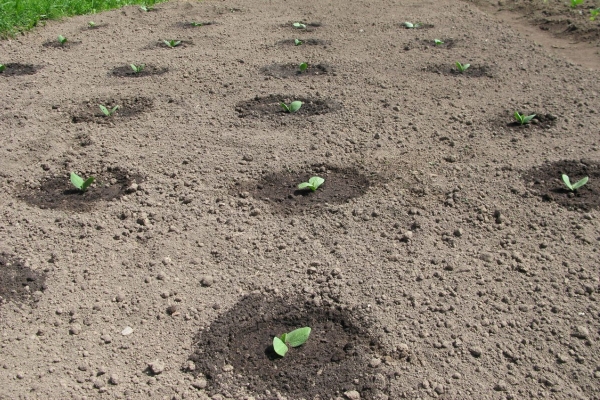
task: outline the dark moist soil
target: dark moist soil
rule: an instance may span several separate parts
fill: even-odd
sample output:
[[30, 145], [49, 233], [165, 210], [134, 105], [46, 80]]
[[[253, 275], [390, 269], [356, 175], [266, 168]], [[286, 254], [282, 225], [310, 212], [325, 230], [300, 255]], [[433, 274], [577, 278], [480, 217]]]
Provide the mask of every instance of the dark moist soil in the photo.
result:
[[557, 117], [552, 114], [548, 114], [532, 112], [528, 112], [526, 113], [519, 113], [522, 115], [530, 115], [534, 114], [536, 115], [530, 122], [526, 124], [522, 124], [516, 121], [513, 116], [513, 121], [508, 123], [504, 123], [506, 127], [516, 131], [522, 131], [527, 134], [530, 134], [532, 130], [542, 129], [546, 130], [556, 125]]
[[[71, 120], [74, 123], [89, 122], [100, 124], [107, 124], [112, 125], [121, 121], [130, 119], [142, 113], [148, 112], [152, 109], [153, 103], [151, 99], [143, 97], [131, 97], [133, 98], [109, 99], [97, 99], [84, 102], [73, 110]], [[99, 107], [100, 103], [110, 109], [119, 104], [119, 108], [115, 113], [110, 116], [105, 116]]]
[[320, 76], [334, 73], [332, 67], [326, 64], [314, 64], [316, 65], [309, 64], [307, 69], [302, 73], [299, 69], [299, 64], [287, 63], [289, 64], [273, 64], [264, 67], [260, 70], [265, 75], [283, 78], [287, 78], [294, 77], [299, 78], [305, 76]]
[[82, 43], [79, 41], [72, 41], [68, 40], [63, 44], [62, 44], [55, 39], [43, 43], [42, 46], [47, 48], [51, 48], [64, 50], [68, 50], [80, 45]]
[[[316, 166], [302, 171], [282, 171], [266, 175], [257, 182], [247, 182], [233, 188], [232, 194], [242, 197], [252, 196], [254, 198], [269, 203], [274, 211], [286, 214], [297, 214], [306, 209], [325, 208], [330, 205], [341, 204], [366, 193], [371, 183], [369, 178], [353, 168], [343, 168], [331, 166]], [[312, 176], [320, 176], [326, 180], [316, 191], [306, 190], [300, 190], [296, 187], [303, 182], [307, 182]]]
[[427, 71], [447, 76], [464, 77], [471, 78], [488, 77], [492, 77], [491, 71], [489, 67], [485, 66], [477, 66], [472, 64], [466, 71], [462, 72], [459, 71], [453, 61], [446, 64], [433, 65], [426, 68]]
[[[563, 160], [561, 161], [544, 164], [533, 168], [523, 174], [523, 178], [530, 189], [545, 201], [554, 202], [570, 210], [579, 209], [586, 211], [599, 208], [600, 204], [600, 163], [589, 160], [571, 161], [573, 160]], [[582, 187], [573, 192], [567, 189], [562, 180], [562, 174], [568, 175], [572, 184], [587, 176], [589, 177], [588, 182]]]
[[[257, 118], [268, 117], [273, 119], [281, 120], [285, 118], [295, 119], [295, 120], [314, 115], [320, 115], [329, 113], [340, 108], [340, 105], [333, 101], [328, 99], [311, 99], [303, 97], [284, 95], [272, 95], [261, 97], [257, 96], [253, 99], [238, 103], [235, 108], [240, 118], [244, 118], [253, 117]], [[294, 101], [303, 101], [302, 107], [297, 111], [293, 113], [286, 112], [280, 105], [281, 101], [288, 105]]]
[[112, 69], [111, 73], [113, 76], [122, 77], [136, 78], [154, 75], [160, 75], [168, 72], [168, 67], [156, 67], [152, 65], [145, 65], [144, 69], [138, 73], [134, 72], [130, 66], [123, 66], [117, 67]]
[[85, 178], [92, 176], [96, 178], [95, 182], [88, 188], [86, 192], [82, 192], [70, 183], [70, 172], [66, 172], [62, 175], [49, 176], [43, 179], [38, 188], [23, 188], [18, 196], [26, 202], [42, 209], [56, 209], [74, 211], [85, 211], [93, 209], [98, 202], [117, 199], [129, 193], [134, 193], [137, 189], [137, 184], [142, 183], [143, 177], [137, 174], [133, 174], [119, 168], [109, 168], [98, 173], [93, 171], [76, 172], [81, 176]]
[[81, 29], [82, 31], [95, 30], [107, 27], [110, 24], [106, 23], [97, 23], [96, 25], [92, 26], [87, 25], [89, 26], [84, 27]]
[[[385, 392], [385, 382], [375, 382], [374, 375], [378, 369], [369, 367], [369, 362], [380, 353], [381, 349], [356, 317], [349, 310], [341, 310], [333, 306], [318, 306], [302, 297], [292, 298], [275, 297], [269, 298], [259, 294], [245, 296], [230, 310], [222, 314], [211, 324], [210, 329], [199, 333], [193, 344], [194, 352], [189, 359], [195, 363], [196, 374], [201, 373], [207, 377], [210, 385], [209, 392], [216, 393], [228, 392], [233, 393], [242, 385], [252, 392], [277, 398], [276, 393], [284, 394], [294, 399], [332, 398], [355, 389], [363, 399], [371, 399]], [[304, 345], [290, 349], [284, 358], [274, 352], [272, 344], [273, 337], [306, 326], [311, 327], [311, 335]], [[227, 366], [233, 366], [232, 370], [226, 373]], [[330, 274], [329, 279], [336, 280]]]
[[[298, 38], [282, 40], [275, 43], [280, 46], [292, 46], [296, 47], [307, 46], [327, 46], [331, 43], [329, 41], [313, 38], [305, 39], [298, 37]], [[301, 45], [295, 45], [295, 39], [302, 41]]]
[[454, 48], [458, 41], [454, 39], [450, 38], [436, 38], [443, 41], [444, 43], [436, 45], [433, 38], [431, 39], [415, 39], [405, 45], [404, 48], [405, 51], [418, 50], [429, 50], [430, 48], [441, 49], [449, 49]]
[[[188, 47], [193, 45], [193, 41], [185, 40], [174, 39], [172, 40], [179, 41], [181, 42], [176, 46], [172, 47], [163, 42], [165, 41], [161, 40], [154, 45], [155, 46], [151, 45], [150, 48], [157, 47], [170, 50], [175, 50], [175, 49]], [[171, 39], [165, 39], [163, 40], [168, 40], [170, 41]]]
[[433, 28], [434, 26], [433, 24], [421, 23], [416, 23], [411, 21], [407, 21], [413, 23], [413, 25], [418, 24], [418, 26], [414, 26], [411, 28], [405, 26], [403, 22], [401, 24], [400, 22], [400, 27], [404, 29], [411, 30], [424, 30]]
[[[178, 22], [175, 26], [180, 28], [193, 29], [199, 29], [203, 27], [214, 25], [217, 25], [218, 23], [214, 21], [188, 21], [186, 22]], [[199, 26], [196, 26], [192, 24], [192, 22], [200, 23], [203, 25]]]
[[46, 273], [35, 271], [28, 267], [23, 260], [2, 252], [0, 255], [0, 306], [9, 301], [22, 303], [31, 300], [32, 296], [36, 296], [36, 292], [42, 292], [46, 287], [45, 281], [46, 279]]
[[9, 63], [5, 65], [6, 69], [2, 72], [0, 72], [0, 78], [9, 76], [32, 75], [43, 67], [30, 64]]

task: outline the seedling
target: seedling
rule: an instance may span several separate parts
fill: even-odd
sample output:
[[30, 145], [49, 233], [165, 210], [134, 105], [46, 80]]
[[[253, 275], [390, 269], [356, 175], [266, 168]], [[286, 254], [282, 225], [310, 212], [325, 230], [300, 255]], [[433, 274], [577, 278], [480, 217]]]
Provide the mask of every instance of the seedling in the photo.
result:
[[130, 66], [134, 73], [137, 74], [141, 73], [144, 69], [145, 68], [145, 64], [141, 64], [137, 65], [133, 64], [130, 64]]
[[300, 72], [302, 72], [306, 71], [308, 67], [308, 63], [304, 62], [300, 64], [299, 67]]
[[99, 107], [104, 115], [107, 117], [109, 117], [113, 115], [119, 108], [119, 105], [114, 106], [112, 109], [110, 109], [105, 106], [101, 104], [100, 103]]
[[460, 62], [456, 62], [455, 64], [459, 72], [464, 73], [470, 66], [470, 64], [461, 64]]
[[305, 189], [309, 189], [314, 192], [315, 191], [325, 182], [324, 178], [319, 177], [315, 176], [316, 177], [311, 177], [308, 182], [303, 182], [298, 185], [298, 189], [302, 190]]
[[85, 192], [90, 185], [95, 181], [95, 177], [89, 177], [85, 180], [74, 172], [71, 172], [70, 176], [70, 180], [73, 185], [82, 192]]
[[6, 69], [6, 65], [2, 64], [0, 64], [0, 73], [4, 71]]
[[299, 22], [295, 22], [294, 24], [293, 22], [293, 27], [300, 29], [306, 29], [307, 25]]
[[569, 178], [566, 174], [562, 174], [562, 179], [564, 183], [570, 191], [574, 191], [585, 185], [588, 182], [589, 178], [588, 176], [585, 177], [573, 184], [572, 185]]
[[273, 341], [273, 347], [275, 352], [282, 357], [284, 357], [288, 351], [288, 345], [292, 347], [296, 347], [300, 346], [305, 343], [308, 339], [310, 335], [311, 331], [311, 327], [303, 327], [281, 335], [281, 337], [274, 336]]
[[91, 28], [92, 28], [96, 27], [96, 23], [93, 21], [89, 21], [88, 23], [88, 27]]
[[200, 22], [192, 22], [194, 21], [190, 22], [190, 25], [194, 27], [199, 27], [204, 25], [204, 23]]
[[154, 7], [146, 5], [142, 5], [141, 7], [140, 5], [140, 10], [145, 11], [143, 12], [147, 12], [154, 11]]
[[402, 24], [408, 29], [416, 29], [420, 27], [421, 25], [421, 23], [413, 23], [407, 21]]
[[288, 113], [293, 113], [298, 111], [301, 107], [303, 103], [300, 101], [293, 101], [288, 105], [280, 101], [280, 105], [283, 110]]
[[576, 8], [576, 7], [584, 2], [584, 0], [570, 0], [570, 4], [571, 8]]
[[61, 35], [60, 34], [57, 38], [57, 39], [60, 44], [60, 45], [64, 45], [67, 41], [67, 38]]
[[515, 111], [514, 116], [515, 119], [522, 125], [528, 124], [536, 115], [536, 114], [529, 115], [519, 114], [519, 112], [517, 111]]
[[595, 21], [597, 16], [600, 14], [600, 8], [596, 8], [598, 9], [594, 9], [590, 10], [590, 15], [591, 13], [590, 20], [591, 21]]
[[169, 47], [172, 48], [179, 46], [181, 43], [181, 41], [171, 40], [163, 40], [163, 43]]
[[438, 39], [434, 39], [434, 44], [437, 46], [442, 45], [444, 42], [442, 40]]
[[303, 43], [302, 41], [298, 39], [294, 39], [294, 44], [297, 46], [304, 44]]

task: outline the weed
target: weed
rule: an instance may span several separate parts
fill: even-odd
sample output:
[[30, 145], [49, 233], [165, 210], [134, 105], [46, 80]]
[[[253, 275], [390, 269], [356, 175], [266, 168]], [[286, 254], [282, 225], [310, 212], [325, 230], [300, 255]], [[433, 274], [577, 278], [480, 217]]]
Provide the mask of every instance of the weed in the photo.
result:
[[4, 71], [6, 69], [6, 65], [2, 64], [0, 64], [0, 73]]
[[598, 8], [590, 10], [590, 21], [595, 21], [597, 16], [600, 14], [600, 8]]
[[584, 0], [570, 0], [570, 7], [572, 8], [576, 8], [576, 7], [584, 2]]
[[179, 46], [181, 43], [181, 41], [173, 40], [163, 40], [163, 43], [169, 47], [172, 48]]
[[70, 180], [73, 185], [82, 192], [85, 192], [90, 185], [95, 181], [95, 177], [89, 177], [85, 180], [74, 172], [71, 172], [70, 176]]
[[60, 34], [57, 38], [57, 39], [61, 46], [62, 45], [63, 45], [68, 41], [67, 38], [61, 35]]
[[275, 352], [282, 357], [284, 357], [288, 351], [288, 345], [292, 347], [296, 347], [300, 346], [305, 343], [308, 339], [310, 335], [311, 331], [311, 327], [302, 327], [287, 333], [282, 334], [280, 338], [276, 336], [273, 339], [273, 347]]
[[444, 42], [442, 40], [438, 39], [434, 39], [434, 44], [437, 46], [442, 45]]
[[298, 189], [302, 190], [303, 189], [309, 189], [314, 192], [315, 191], [324, 183], [325, 179], [320, 177], [314, 176], [316, 177], [311, 177], [308, 182], [303, 182], [298, 185]]
[[295, 22], [294, 24], [293, 22], [293, 27], [300, 29], [306, 29], [307, 25], [299, 22]]
[[571, 184], [569, 177], [565, 174], [562, 175], [562, 180], [566, 186], [570, 191], [574, 191], [585, 185], [588, 182], [589, 178], [588, 176], [585, 177], [573, 184]]
[[514, 116], [515, 119], [522, 125], [528, 124], [536, 115], [537, 114], [527, 115], [521, 114], [517, 111], [515, 111]]
[[119, 108], [118, 104], [111, 109], [110, 109], [105, 106], [101, 104], [100, 103], [99, 107], [104, 115], [107, 117], [109, 117], [113, 115]]
[[280, 105], [283, 110], [288, 113], [293, 113], [298, 111], [301, 107], [303, 103], [300, 101], [294, 101], [287, 105], [280, 101]]
[[306, 71], [308, 67], [308, 63], [304, 62], [300, 64], [299, 67], [300, 72], [302, 72]]
[[303, 43], [302, 41], [298, 39], [294, 39], [294, 44], [297, 46], [304, 44]]
[[421, 25], [421, 23], [413, 23], [407, 21], [402, 24], [408, 29], [416, 29], [420, 27]]
[[135, 74], [139, 74], [140, 73], [144, 70], [145, 66], [145, 64], [141, 64], [137, 65], [133, 64], [130, 64], [131, 69], [133, 70]]
[[456, 62], [455, 64], [459, 72], [464, 73], [470, 66], [470, 64], [461, 64], [460, 62]]
[[96, 27], [96, 23], [93, 21], [89, 21], [88, 23], [88, 27], [91, 28], [92, 28]]

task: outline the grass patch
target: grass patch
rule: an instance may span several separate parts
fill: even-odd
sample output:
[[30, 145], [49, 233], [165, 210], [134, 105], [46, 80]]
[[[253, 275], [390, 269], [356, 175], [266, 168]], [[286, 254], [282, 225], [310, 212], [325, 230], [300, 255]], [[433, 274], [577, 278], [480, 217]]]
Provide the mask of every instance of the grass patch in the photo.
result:
[[43, 25], [45, 20], [54, 19], [77, 15], [92, 14], [129, 5], [146, 5], [150, 6], [166, 0], [4, 0], [0, 2], [0, 38], [4, 39], [29, 30], [39, 25]]

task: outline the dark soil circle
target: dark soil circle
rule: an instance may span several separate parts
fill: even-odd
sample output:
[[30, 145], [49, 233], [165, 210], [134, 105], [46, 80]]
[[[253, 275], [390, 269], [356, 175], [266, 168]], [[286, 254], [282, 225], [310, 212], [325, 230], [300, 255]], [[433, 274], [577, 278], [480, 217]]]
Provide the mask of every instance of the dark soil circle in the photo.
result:
[[80, 45], [82, 43], [79, 41], [68, 41], [63, 44], [62, 44], [55, 39], [56, 40], [51, 40], [46, 42], [42, 44], [43, 47], [50, 48], [65, 50], [67, 50], [76, 46]]
[[8, 301], [23, 302], [30, 300], [35, 292], [42, 292], [45, 288], [45, 281], [46, 277], [45, 273], [35, 271], [29, 268], [24, 261], [18, 258], [3, 252], [0, 255], [0, 306]]
[[308, 68], [302, 73], [299, 69], [299, 64], [286, 63], [288, 64], [273, 64], [264, 67], [260, 70], [265, 75], [283, 78], [297, 77], [298, 78], [305, 76], [319, 76], [331, 74], [333, 71], [329, 65], [325, 64], [308, 64]]
[[523, 125], [514, 119], [509, 123], [503, 122], [504, 126], [513, 130], [517, 131], [521, 131], [525, 133], [531, 133], [532, 130], [543, 129], [548, 129], [552, 127], [556, 124], [557, 117], [552, 114], [548, 114], [533, 112], [528, 112], [519, 114], [523, 115], [530, 115], [535, 114], [535, 117], [528, 123]]
[[456, 67], [454, 63], [447, 64], [435, 65], [430, 66], [425, 69], [426, 71], [436, 73], [447, 76], [460, 76], [469, 78], [488, 77], [492, 77], [492, 75], [489, 67], [485, 66], [479, 66], [471, 65], [465, 72], [460, 72]]
[[[173, 39], [171, 40], [180, 41], [180, 43], [176, 46], [172, 47], [168, 45], [162, 40], [161, 40], [154, 45], [149, 46], [152, 47], [157, 47], [171, 50], [188, 47], [193, 45], [193, 41], [185, 40]], [[164, 39], [170, 41], [171, 39]]]
[[[131, 98], [111, 99], [99, 99], [89, 100], [82, 103], [73, 110], [71, 119], [73, 123], [87, 122], [91, 122], [99, 124], [114, 124], [119, 121], [127, 120], [140, 114], [151, 110], [153, 102], [150, 98], [142, 97], [133, 97]], [[108, 117], [104, 115], [99, 107], [100, 103], [110, 109], [119, 104], [119, 109], [112, 115]]]
[[[238, 394], [241, 387], [252, 394], [272, 396], [267, 398], [278, 398], [276, 393], [286, 394], [294, 399], [328, 399], [340, 396], [346, 391], [355, 390], [359, 392], [362, 399], [371, 399], [386, 389], [375, 384], [373, 375], [382, 369], [371, 368], [367, 365], [380, 349], [375, 340], [370, 338], [364, 324], [349, 311], [326, 307], [319, 307], [301, 298], [266, 298], [259, 294], [244, 296], [235, 306], [212, 323], [208, 329], [199, 333], [194, 340], [194, 353], [189, 357], [196, 365], [195, 374], [204, 373], [209, 383], [209, 392], [214, 393], [228, 392]], [[311, 335], [304, 345], [290, 349], [286, 356], [282, 358], [275, 354], [272, 345], [273, 337], [304, 326], [312, 327]], [[225, 365], [233, 366], [233, 373], [222, 373]]]
[[290, 39], [282, 40], [276, 43], [277, 45], [282, 46], [289, 46], [300, 47], [305, 45], [310, 46], [326, 46], [330, 44], [330, 42], [324, 40], [313, 38], [306, 39], [298, 38], [297, 39], [303, 42], [300, 46], [295, 44], [295, 39]]
[[[217, 22], [213, 21], [193, 21], [191, 22], [180, 22], [174, 25], [179, 28], [192, 29], [198, 29], [207, 26], [213, 25], [217, 25]], [[195, 22], [202, 25], [194, 25], [194, 23], [192, 22]]]
[[5, 70], [2, 72], [0, 72], [0, 77], [7, 76], [32, 75], [34, 74], [43, 67], [37, 66], [31, 64], [9, 63], [5, 65]]
[[[257, 182], [245, 182], [233, 188], [233, 195], [242, 196], [250, 196], [270, 204], [274, 210], [288, 214], [297, 213], [302, 210], [323, 207], [333, 204], [342, 204], [353, 198], [361, 196], [367, 191], [371, 184], [370, 179], [354, 168], [344, 168], [324, 165], [326, 166], [314, 166], [301, 171], [281, 171], [265, 175]], [[326, 180], [316, 191], [306, 190], [300, 190], [296, 187], [303, 182], [307, 182], [312, 176], [320, 176]]]
[[133, 174], [123, 169], [118, 168], [104, 168], [100, 171], [75, 171], [81, 176], [85, 178], [93, 176], [97, 179], [86, 192], [82, 192], [71, 185], [69, 172], [59, 175], [50, 176], [43, 179], [38, 187], [32, 188], [23, 188], [17, 197], [29, 204], [44, 209], [57, 209], [75, 211], [85, 211], [93, 208], [98, 201], [109, 201], [120, 197], [135, 190], [133, 183], [140, 184], [144, 178], [138, 174]]
[[[327, 114], [340, 108], [339, 104], [331, 100], [325, 99], [316, 99], [287, 95], [276, 95], [272, 94], [263, 98], [258, 96], [252, 99], [238, 103], [235, 108], [238, 113], [240, 118], [257, 117], [269, 117], [279, 119], [300, 119], [307, 116]], [[299, 110], [293, 113], [289, 113], [282, 109], [280, 105], [281, 102], [288, 104], [294, 101], [302, 101], [303, 105]]]
[[[569, 209], [578, 209], [585, 210], [598, 209], [600, 204], [600, 164], [589, 160], [582, 160], [578, 161], [570, 160], [562, 160], [557, 162], [547, 163], [533, 168], [523, 173], [523, 178], [528, 186], [545, 201], [551, 201]], [[572, 184], [586, 176], [590, 177], [588, 183], [574, 192], [568, 190], [562, 181], [562, 174], [569, 176]]]
[[144, 69], [138, 73], [134, 72], [130, 66], [122, 66], [112, 69], [111, 73], [113, 76], [122, 77], [137, 78], [147, 76], [156, 75], [160, 75], [168, 72], [168, 68], [164, 67], [157, 67], [150, 65], [145, 65]]

